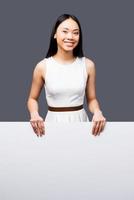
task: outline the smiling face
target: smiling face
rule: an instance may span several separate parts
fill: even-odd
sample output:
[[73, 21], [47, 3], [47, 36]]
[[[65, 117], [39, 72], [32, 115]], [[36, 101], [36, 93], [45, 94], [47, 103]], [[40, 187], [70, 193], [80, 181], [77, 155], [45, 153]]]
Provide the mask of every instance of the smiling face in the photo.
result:
[[79, 41], [80, 34], [79, 29], [79, 27], [77, 23], [71, 18], [67, 19], [61, 23], [58, 27], [56, 32], [54, 36], [55, 39], [56, 37], [57, 45], [58, 49], [61, 49], [65, 51], [71, 51], [78, 45]]

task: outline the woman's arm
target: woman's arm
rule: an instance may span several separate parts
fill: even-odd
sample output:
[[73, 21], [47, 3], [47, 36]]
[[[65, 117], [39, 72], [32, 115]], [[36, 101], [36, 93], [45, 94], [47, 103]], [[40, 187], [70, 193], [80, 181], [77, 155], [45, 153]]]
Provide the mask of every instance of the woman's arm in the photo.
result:
[[31, 88], [27, 103], [27, 106], [30, 113], [31, 119], [30, 121], [35, 133], [39, 136], [39, 134], [44, 133], [44, 128], [43, 119], [39, 114], [38, 103], [38, 99], [40, 95], [42, 89], [44, 85], [43, 71], [43, 64], [45, 63], [39, 62], [36, 66], [33, 72], [33, 75]]
[[33, 72], [32, 83], [30, 92], [27, 103], [28, 111], [29, 109], [30, 114], [37, 112], [38, 112], [38, 99], [44, 84], [44, 82], [42, 74], [42, 64], [41, 62], [37, 64]]
[[90, 60], [87, 58], [86, 57], [86, 62], [87, 68], [88, 78], [86, 88], [86, 97], [89, 111], [93, 113], [94, 115], [94, 113], [99, 111], [100, 113], [100, 108], [99, 103], [96, 97], [96, 81], [95, 83], [96, 75], [95, 66], [94, 62]]
[[96, 71], [94, 62], [87, 58], [86, 59], [86, 64], [88, 77], [87, 81], [86, 90], [85, 90], [87, 102], [89, 111], [94, 114], [93, 115], [92, 121], [94, 122], [93, 130], [92, 131], [94, 135], [99, 135], [102, 130], [103, 130], [105, 123], [106, 119], [103, 115], [101, 110], [100, 107], [99, 103], [96, 97]]

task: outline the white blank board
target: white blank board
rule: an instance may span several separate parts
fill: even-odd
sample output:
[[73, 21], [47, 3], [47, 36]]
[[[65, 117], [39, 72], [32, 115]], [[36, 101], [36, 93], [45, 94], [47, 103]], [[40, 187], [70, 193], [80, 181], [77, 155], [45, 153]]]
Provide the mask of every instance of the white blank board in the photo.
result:
[[107, 122], [105, 129], [100, 136], [93, 136], [91, 132], [92, 124], [91, 122], [68, 123], [55, 123], [45, 122], [45, 136], [41, 137], [37, 137], [33, 131], [29, 122], [0, 122], [0, 199], [3, 200], [80, 200], [132, 200], [134, 199], [134, 122]]

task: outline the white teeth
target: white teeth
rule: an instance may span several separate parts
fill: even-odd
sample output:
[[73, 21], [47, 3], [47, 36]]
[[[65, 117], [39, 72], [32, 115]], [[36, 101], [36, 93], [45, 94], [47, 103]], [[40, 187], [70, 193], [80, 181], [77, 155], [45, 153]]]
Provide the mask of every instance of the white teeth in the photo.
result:
[[63, 42], [69, 44], [74, 44], [71, 42]]
[[64, 43], [69, 43], [73, 44], [73, 42], [66, 42]]

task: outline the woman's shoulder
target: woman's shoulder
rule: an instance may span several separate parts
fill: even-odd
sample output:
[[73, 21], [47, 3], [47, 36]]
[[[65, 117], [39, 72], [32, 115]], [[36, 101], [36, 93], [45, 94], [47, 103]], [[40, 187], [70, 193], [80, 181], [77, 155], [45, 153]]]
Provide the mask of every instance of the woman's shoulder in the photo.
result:
[[87, 68], [88, 73], [89, 73], [94, 70], [95, 70], [95, 62], [91, 59], [87, 57], [85, 57], [86, 68]]
[[91, 58], [85, 57], [86, 64], [89, 66], [94, 66], [96, 64], [94, 62]]
[[42, 74], [40, 75], [44, 78], [45, 73], [46, 69], [45, 71], [46, 66], [45, 68], [46, 64], [45, 59], [41, 59], [43, 60], [38, 61], [35, 67], [34, 71], [36, 71], [36, 73]]
[[45, 59], [44, 57], [43, 59], [37, 62], [36, 67], [39, 71], [40, 70], [45, 67], [46, 64]]

